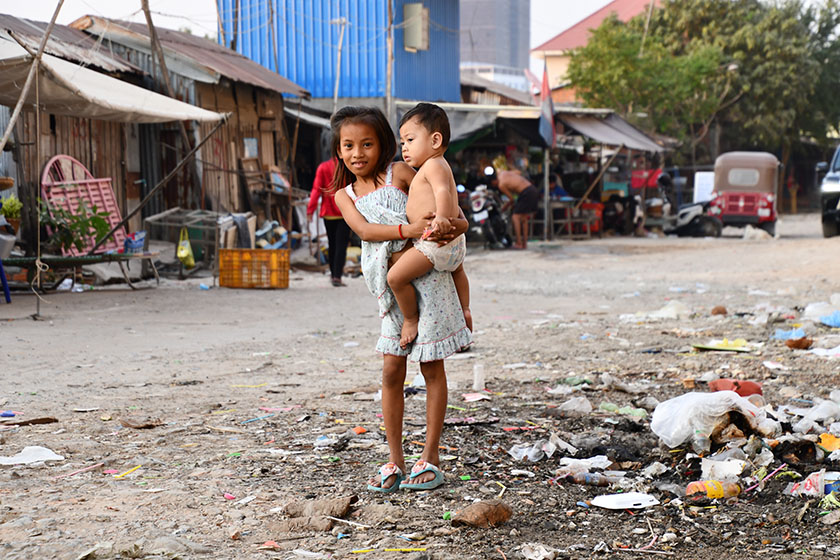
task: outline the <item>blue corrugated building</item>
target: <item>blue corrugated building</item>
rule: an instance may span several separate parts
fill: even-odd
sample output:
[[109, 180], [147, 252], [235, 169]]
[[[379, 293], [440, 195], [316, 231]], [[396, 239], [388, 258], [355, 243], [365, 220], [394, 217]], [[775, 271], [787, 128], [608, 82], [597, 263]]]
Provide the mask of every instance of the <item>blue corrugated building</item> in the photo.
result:
[[[391, 95], [398, 99], [460, 102], [459, 47], [459, 0], [427, 0], [411, 2], [404, 0], [219, 0], [220, 42], [309, 90], [314, 98], [332, 98], [336, 84], [336, 70], [340, 45], [341, 66], [338, 78], [338, 96], [342, 98], [380, 98], [385, 96], [389, 61], [387, 40], [389, 24], [388, 3], [392, 4], [393, 30], [393, 63]], [[347, 21], [342, 39], [342, 21]]]

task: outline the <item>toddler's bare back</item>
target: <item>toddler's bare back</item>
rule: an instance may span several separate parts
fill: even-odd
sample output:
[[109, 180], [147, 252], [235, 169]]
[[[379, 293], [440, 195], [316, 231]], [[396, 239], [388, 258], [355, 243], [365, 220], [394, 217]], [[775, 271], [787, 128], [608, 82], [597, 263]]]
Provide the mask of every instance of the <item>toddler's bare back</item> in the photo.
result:
[[[450, 166], [442, 156], [438, 156], [427, 159], [418, 170], [410, 185], [406, 210], [408, 220], [412, 222], [423, 217], [432, 212], [436, 214], [451, 219], [459, 216], [457, 189]], [[434, 180], [442, 184], [449, 192], [449, 201], [448, 208], [440, 209], [436, 208], [433, 184]]]

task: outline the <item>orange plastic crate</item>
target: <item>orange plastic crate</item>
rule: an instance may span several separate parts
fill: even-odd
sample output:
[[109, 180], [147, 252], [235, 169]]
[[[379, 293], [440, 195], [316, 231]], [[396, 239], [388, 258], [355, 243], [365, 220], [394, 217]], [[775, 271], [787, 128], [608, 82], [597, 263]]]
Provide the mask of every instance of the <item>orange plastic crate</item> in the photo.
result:
[[219, 283], [221, 287], [238, 288], [289, 288], [289, 267], [290, 251], [286, 249], [269, 250], [259, 249], [219, 249]]

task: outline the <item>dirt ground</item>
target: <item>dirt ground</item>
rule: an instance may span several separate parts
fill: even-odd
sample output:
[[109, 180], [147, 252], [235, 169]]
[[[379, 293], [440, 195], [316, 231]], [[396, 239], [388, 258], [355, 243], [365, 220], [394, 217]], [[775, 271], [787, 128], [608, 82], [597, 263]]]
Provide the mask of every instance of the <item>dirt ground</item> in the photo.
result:
[[[432, 492], [381, 495], [365, 492], [365, 482], [387, 456], [376, 394], [382, 360], [373, 350], [379, 327], [375, 303], [360, 277], [347, 280], [348, 288], [331, 288], [327, 275], [293, 270], [289, 290], [259, 291], [199, 288], [202, 279], [164, 281], [159, 288], [134, 292], [119, 286], [44, 295], [41, 321], [33, 321], [35, 296], [14, 292], [12, 305], [0, 304], [0, 409], [24, 413], [2, 421], [53, 417], [56, 423], [0, 427], [0, 456], [13, 456], [27, 446], [44, 446], [64, 459], [0, 468], [0, 557], [9, 559], [180, 558], [526, 558], [526, 543], [539, 543], [552, 552], [540, 558], [619, 558], [670, 555], [677, 558], [772, 558], [836, 556], [840, 551], [837, 527], [822, 524], [818, 502], [781, 494], [789, 479], [772, 479], [762, 490], [696, 507], [655, 486], [668, 481], [684, 486], [698, 476], [685, 452], [662, 447], [645, 420], [599, 410], [599, 403], [637, 404], [647, 395], [662, 401], [683, 394], [693, 378], [699, 391], [708, 390], [700, 380], [708, 373], [763, 382], [766, 401], [774, 406], [825, 396], [840, 385], [839, 362], [789, 349], [770, 335], [799, 323], [803, 307], [840, 291], [839, 239], [822, 239], [818, 215], [786, 217], [779, 225], [780, 240], [746, 241], [734, 230], [722, 239], [619, 238], [533, 243], [528, 251], [491, 252], [472, 247], [467, 259], [476, 328], [474, 348], [447, 361], [450, 409], [443, 439], [446, 485]], [[565, 451], [535, 462], [513, 460], [510, 447], [549, 438], [553, 434], [577, 447], [577, 458], [606, 454], [638, 491], [647, 491], [662, 503], [642, 510], [605, 510], [585, 502], [613, 490], [554, 480]], [[289, 527], [288, 503], [351, 496], [359, 498], [324, 530]], [[455, 528], [447, 518], [477, 500], [499, 498], [513, 509], [513, 518], [497, 528]], [[423, 438], [424, 392], [408, 391], [405, 433], [407, 455], [419, 455]], [[692, 351], [691, 345], [713, 338], [746, 339], [755, 349], [743, 354]], [[675, 300], [692, 310], [688, 318], [648, 321], [620, 316], [653, 311]], [[578, 418], [559, 417], [555, 407], [582, 394], [596, 409]], [[467, 403], [476, 363], [485, 367], [489, 400]], [[643, 394], [630, 394], [600, 385], [603, 372], [644, 387]], [[829, 348], [840, 343], [832, 328], [817, 326], [812, 334], [817, 346]], [[588, 380], [568, 396], [547, 393], [572, 376]], [[646, 480], [640, 472], [656, 460], [668, 466], [668, 472]], [[806, 458], [790, 468], [803, 474], [840, 465], [814, 465]], [[728, 316], [711, 316], [711, 309], [725, 305]], [[768, 369], [766, 361], [777, 362], [790, 369]], [[419, 369], [409, 365], [409, 381]]]

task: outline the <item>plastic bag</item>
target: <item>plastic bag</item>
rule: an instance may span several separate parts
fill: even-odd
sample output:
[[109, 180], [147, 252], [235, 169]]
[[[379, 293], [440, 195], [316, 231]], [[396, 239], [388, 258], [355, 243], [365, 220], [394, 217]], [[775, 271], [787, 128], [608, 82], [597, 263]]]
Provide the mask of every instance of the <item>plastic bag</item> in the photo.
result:
[[728, 412], [735, 411], [743, 415], [752, 430], [765, 437], [770, 437], [779, 433], [782, 427], [776, 422], [767, 418], [765, 411], [733, 391], [721, 391], [712, 393], [703, 393], [691, 392], [661, 403], [654, 410], [651, 422], [651, 429], [668, 447], [675, 448], [690, 440], [694, 451], [698, 453], [710, 450], [712, 437], [718, 433], [729, 424]]
[[793, 425], [794, 432], [801, 433], [807, 433], [811, 431], [821, 431], [818, 424], [831, 419], [835, 420], [840, 419], [840, 406], [832, 400], [819, 399], [815, 399], [815, 406], [810, 409], [804, 410], [803, 418]]
[[180, 233], [180, 237], [177, 249], [177, 256], [185, 268], [189, 269], [195, 267], [195, 261], [188, 235], [187, 228], [183, 227]]

